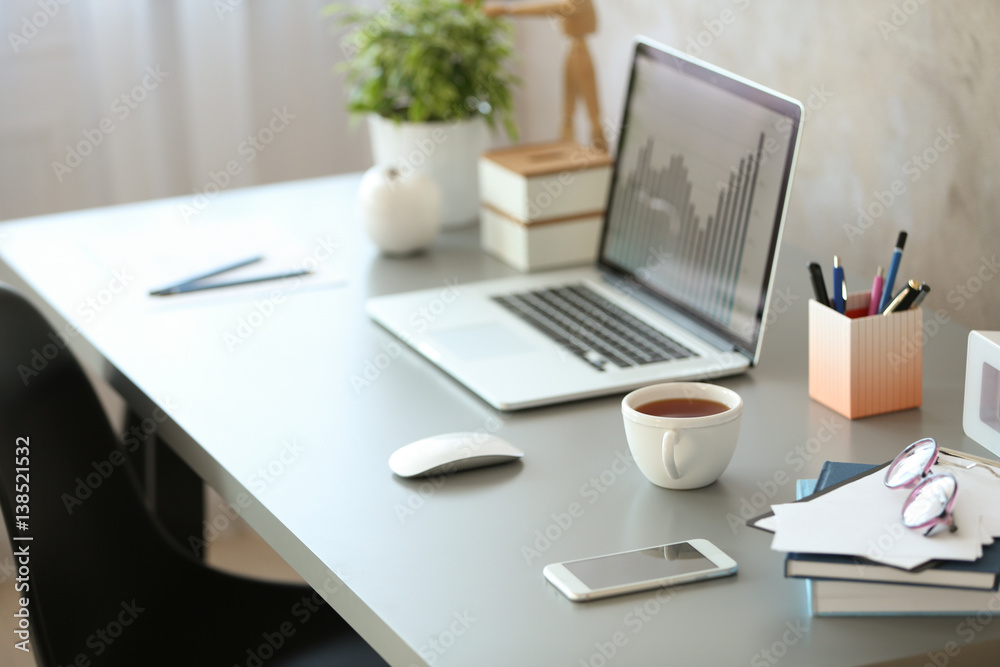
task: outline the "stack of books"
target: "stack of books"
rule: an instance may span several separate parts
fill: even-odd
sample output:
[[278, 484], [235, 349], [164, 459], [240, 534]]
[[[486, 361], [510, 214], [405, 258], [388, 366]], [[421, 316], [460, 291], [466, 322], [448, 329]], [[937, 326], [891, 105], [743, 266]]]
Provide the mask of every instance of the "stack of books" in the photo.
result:
[[571, 142], [557, 142], [517, 146], [483, 153], [479, 163], [481, 242], [482, 248], [522, 272], [592, 263], [596, 258], [602, 227], [613, 161], [607, 153]]
[[[1000, 610], [1000, 540], [984, 547], [982, 557], [973, 562], [938, 560], [913, 570], [905, 570], [855, 557], [824, 554], [790, 553], [785, 558], [785, 576], [806, 579], [812, 614], [820, 616], [843, 615], [956, 615], [997, 614]], [[870, 470], [876, 466], [852, 463], [825, 462], [817, 480], [799, 480], [798, 495], [802, 498], [828, 488]]]

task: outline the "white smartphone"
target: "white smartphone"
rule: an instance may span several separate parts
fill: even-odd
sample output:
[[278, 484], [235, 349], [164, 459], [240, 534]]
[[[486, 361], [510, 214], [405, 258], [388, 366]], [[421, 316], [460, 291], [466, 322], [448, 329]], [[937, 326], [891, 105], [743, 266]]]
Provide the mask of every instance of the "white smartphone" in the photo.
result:
[[737, 573], [737, 563], [705, 538], [685, 541], [602, 556], [546, 565], [543, 570], [545, 577], [572, 601], [583, 601], [732, 575]]

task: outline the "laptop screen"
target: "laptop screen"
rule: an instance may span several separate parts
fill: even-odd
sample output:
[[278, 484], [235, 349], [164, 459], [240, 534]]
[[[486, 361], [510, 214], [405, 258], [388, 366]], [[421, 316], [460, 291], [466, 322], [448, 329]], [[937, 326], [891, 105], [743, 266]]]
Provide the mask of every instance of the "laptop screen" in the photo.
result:
[[802, 110], [800, 103], [676, 51], [639, 39], [636, 45], [600, 251], [601, 266], [639, 284], [755, 359], [792, 172]]

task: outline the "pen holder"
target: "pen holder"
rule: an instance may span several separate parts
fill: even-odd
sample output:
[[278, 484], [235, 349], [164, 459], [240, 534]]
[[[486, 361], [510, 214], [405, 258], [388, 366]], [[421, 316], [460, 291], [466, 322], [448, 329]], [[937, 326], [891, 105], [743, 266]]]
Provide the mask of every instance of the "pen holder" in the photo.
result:
[[809, 397], [851, 419], [921, 406], [922, 400], [922, 311], [917, 308], [887, 315], [866, 316], [870, 292], [858, 292], [848, 296], [844, 315], [811, 299], [809, 305]]

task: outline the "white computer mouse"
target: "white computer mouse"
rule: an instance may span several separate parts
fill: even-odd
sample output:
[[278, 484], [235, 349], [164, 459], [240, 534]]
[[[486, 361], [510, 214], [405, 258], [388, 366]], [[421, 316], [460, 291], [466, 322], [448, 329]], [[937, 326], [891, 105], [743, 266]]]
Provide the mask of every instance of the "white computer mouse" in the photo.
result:
[[389, 458], [390, 469], [397, 475], [404, 477], [417, 477], [447, 474], [467, 469], [494, 465], [518, 460], [524, 456], [524, 452], [515, 447], [505, 440], [496, 436], [479, 432], [459, 432], [433, 436], [413, 442], [398, 449]]

